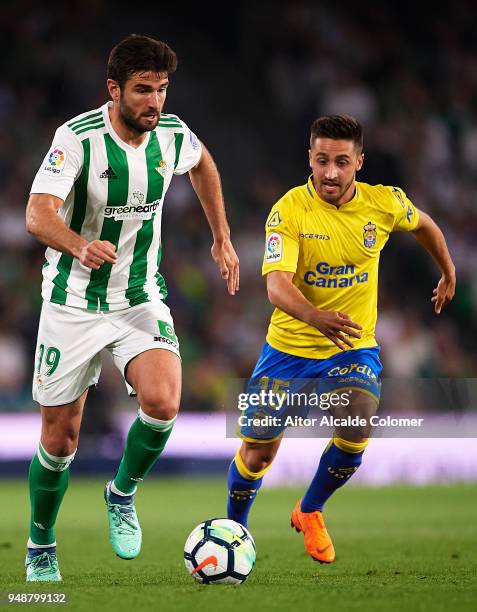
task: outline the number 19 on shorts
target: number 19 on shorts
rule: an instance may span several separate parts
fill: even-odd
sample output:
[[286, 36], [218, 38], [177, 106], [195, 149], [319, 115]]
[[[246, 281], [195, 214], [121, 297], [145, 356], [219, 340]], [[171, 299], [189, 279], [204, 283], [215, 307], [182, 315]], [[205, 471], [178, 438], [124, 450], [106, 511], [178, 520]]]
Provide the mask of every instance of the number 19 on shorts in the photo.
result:
[[39, 344], [38, 357], [37, 370], [38, 374], [40, 374], [43, 362], [46, 366], [45, 376], [51, 376], [57, 368], [60, 360], [61, 354], [60, 350], [56, 347], [51, 347], [45, 348], [44, 344]]

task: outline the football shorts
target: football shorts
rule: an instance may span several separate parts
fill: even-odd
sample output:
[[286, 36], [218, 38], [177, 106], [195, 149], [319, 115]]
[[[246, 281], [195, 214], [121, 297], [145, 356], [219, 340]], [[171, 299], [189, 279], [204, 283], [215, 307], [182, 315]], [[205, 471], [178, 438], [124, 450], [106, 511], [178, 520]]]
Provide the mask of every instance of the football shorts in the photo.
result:
[[[330, 402], [332, 393], [339, 401], [338, 394], [356, 390], [369, 395], [379, 403], [381, 386], [380, 375], [383, 368], [379, 358], [380, 347], [341, 351], [330, 357], [322, 360], [299, 357], [280, 351], [265, 343], [246, 389], [247, 403], [242, 409], [242, 417], [240, 421], [239, 436], [250, 442], [269, 442], [281, 437], [286, 427], [287, 416], [293, 419], [307, 417], [311, 406], [324, 410], [331, 408], [324, 401]], [[319, 404], [311, 402], [312, 396], [319, 399]], [[284, 399], [282, 404], [279, 395]]]
[[[101, 369], [100, 351], [105, 348], [111, 353], [115, 364], [124, 377], [127, 364], [140, 353], [153, 349], [163, 349], [171, 351], [180, 357], [178, 341], [169, 309], [161, 300], [140, 304], [121, 311], [97, 312], [44, 301], [40, 318], [35, 358], [35, 366], [33, 380], [33, 399], [44, 406], [62, 405], [76, 400], [89, 387], [97, 384]], [[125, 378], [126, 385], [130, 395], [135, 395], [135, 391]]]

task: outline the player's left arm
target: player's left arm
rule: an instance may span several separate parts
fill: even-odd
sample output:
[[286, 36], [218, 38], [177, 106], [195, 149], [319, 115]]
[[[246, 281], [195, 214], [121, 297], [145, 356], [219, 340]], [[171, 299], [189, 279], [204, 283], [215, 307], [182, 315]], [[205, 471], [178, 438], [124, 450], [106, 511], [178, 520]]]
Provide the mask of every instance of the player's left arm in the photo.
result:
[[436, 288], [433, 291], [433, 296], [431, 300], [434, 304], [436, 314], [440, 314], [441, 310], [453, 299], [455, 293], [456, 279], [455, 266], [453, 262], [446, 243], [444, 235], [438, 226], [429, 215], [419, 210], [419, 219], [415, 228], [411, 231], [417, 240], [431, 255], [441, 271], [441, 277]]
[[227, 221], [219, 172], [211, 155], [202, 142], [202, 153], [198, 164], [189, 171], [190, 180], [203, 208], [213, 236], [213, 244], [211, 248], [212, 257], [219, 268], [221, 275], [227, 283], [227, 288], [230, 295], [234, 295], [239, 289], [239, 260], [230, 239], [230, 229]]

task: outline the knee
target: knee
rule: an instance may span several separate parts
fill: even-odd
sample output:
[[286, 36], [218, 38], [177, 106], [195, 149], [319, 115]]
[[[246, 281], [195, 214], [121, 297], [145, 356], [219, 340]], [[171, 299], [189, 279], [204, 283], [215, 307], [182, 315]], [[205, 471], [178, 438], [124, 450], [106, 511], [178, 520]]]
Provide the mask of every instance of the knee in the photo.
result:
[[242, 447], [241, 454], [243, 460], [247, 468], [252, 472], [257, 473], [262, 471], [269, 467], [273, 461], [276, 455], [276, 450], [268, 447], [265, 443], [258, 448], [251, 448], [246, 446]]
[[76, 451], [78, 444], [79, 432], [75, 427], [70, 424], [45, 424], [42, 431], [41, 442], [46, 451], [52, 455], [59, 457], [65, 457], [71, 455]]
[[172, 394], [163, 393], [152, 390], [139, 394], [139, 403], [144, 413], [153, 418], [168, 421], [172, 419], [177, 415], [180, 401], [178, 396], [176, 397]]
[[258, 473], [269, 467], [273, 459], [267, 457], [265, 458], [260, 457], [256, 456], [247, 456], [244, 462], [249, 470], [254, 473]]
[[42, 435], [41, 442], [44, 449], [50, 454], [57, 457], [66, 457], [75, 453], [78, 445], [78, 433], [71, 431], [65, 432], [56, 432]]

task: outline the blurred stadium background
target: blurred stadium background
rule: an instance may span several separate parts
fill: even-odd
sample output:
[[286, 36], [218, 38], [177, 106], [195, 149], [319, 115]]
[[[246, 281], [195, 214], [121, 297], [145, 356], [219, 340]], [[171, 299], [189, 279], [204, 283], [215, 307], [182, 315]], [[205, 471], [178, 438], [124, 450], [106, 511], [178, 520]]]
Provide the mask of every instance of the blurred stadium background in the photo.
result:
[[[378, 338], [383, 347], [384, 376], [474, 377], [477, 367], [477, 268], [477, 45], [475, 35], [477, 6], [468, 0], [454, 4], [451, 11], [444, 5], [423, 16], [400, 4], [370, 2], [336, 6], [333, 2], [232, 3], [223, 15], [210, 13], [205, 6], [125, 9], [120, 2], [86, 0], [44, 5], [19, 1], [0, 5], [0, 126], [0, 474], [24, 473], [38, 440], [39, 414], [29, 392], [41, 298], [40, 287], [44, 248], [25, 232], [24, 211], [31, 182], [58, 126], [73, 115], [101, 105], [106, 99], [105, 68], [110, 47], [131, 32], [144, 33], [167, 41], [178, 52], [179, 70], [173, 78], [165, 111], [181, 116], [210, 148], [220, 168], [234, 243], [241, 260], [241, 290], [236, 298], [229, 297], [210, 257], [210, 233], [187, 177], [176, 177], [166, 199], [163, 234], [164, 246], [163, 270], [183, 355], [184, 387], [181, 418], [159, 470], [170, 473], [223, 471], [238, 442], [224, 439], [223, 412], [227, 380], [248, 377], [260, 351], [271, 311], [260, 272], [264, 222], [271, 206], [287, 189], [306, 181], [308, 128], [315, 117], [328, 113], [351, 113], [364, 123], [366, 161], [358, 180], [402, 186], [416, 205], [432, 215], [444, 231], [457, 266], [458, 288], [454, 303], [438, 318], [433, 315], [430, 298], [439, 276], [430, 259], [411, 237], [395, 234], [382, 255]], [[108, 471], [117, 461], [125, 431], [134, 416], [135, 402], [128, 398], [121, 377], [105, 353], [100, 384], [87, 401], [78, 457], [72, 471]], [[477, 460], [469, 461], [461, 442], [446, 445], [454, 449], [455, 467], [449, 471], [436, 444], [414, 441], [402, 449], [402, 460], [382, 446], [362, 469], [364, 479], [380, 483], [392, 480], [426, 481], [454, 478], [477, 480]], [[300, 482], [309, 474], [320, 453], [308, 445], [309, 469], [300, 470], [296, 459], [275, 472], [277, 481]], [[428, 461], [421, 476], [410, 458]], [[385, 456], [395, 458], [386, 472]], [[375, 469], [379, 464], [384, 471], [378, 478]], [[291, 456], [299, 449], [290, 441]], [[467, 453], [475, 452], [469, 439]]]

